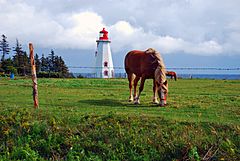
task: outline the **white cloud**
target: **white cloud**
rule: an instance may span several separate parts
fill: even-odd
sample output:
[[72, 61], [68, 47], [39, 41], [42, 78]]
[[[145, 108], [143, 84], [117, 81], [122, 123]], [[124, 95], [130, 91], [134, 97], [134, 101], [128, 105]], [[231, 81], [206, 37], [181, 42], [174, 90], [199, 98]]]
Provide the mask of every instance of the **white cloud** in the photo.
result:
[[222, 49], [223, 49], [221, 45], [220, 45], [216, 42], [212, 40], [210, 41], [208, 41], [202, 42], [198, 44], [191, 50], [191, 47], [189, 51], [187, 49], [187, 53], [197, 53], [201, 55], [212, 54], [217, 54], [222, 53]]
[[0, 30], [2, 33], [0, 34], [4, 34], [12, 41], [13, 41], [17, 38], [18, 38], [24, 42], [28, 42], [33, 41], [31, 42], [36, 43], [44, 47], [45, 43], [46, 44], [52, 43], [52, 41], [63, 29], [61, 25], [60, 25], [46, 13], [44, 12], [36, 12], [35, 8], [27, 5], [23, 3], [15, 3], [13, 4], [6, 2], [2, 4], [2, 8], [0, 12], [0, 21], [3, 22], [0, 26]]
[[201, 55], [209, 55], [222, 53], [223, 50], [221, 45], [214, 41], [213, 40], [196, 43], [186, 41], [180, 38], [176, 38], [166, 35], [168, 36], [161, 36], [152, 34], [154, 33], [148, 32], [144, 32], [143, 28], [135, 28], [128, 23], [128, 22], [121, 21], [111, 26], [111, 33], [113, 42], [112, 43], [113, 48], [117, 51], [119, 51], [124, 48], [135, 49], [145, 50], [147, 48], [152, 47], [158, 49], [160, 52], [165, 53], [171, 53], [182, 52]]
[[[25, 43], [32, 42], [40, 47], [49, 48], [61, 48], [84, 49], [94, 50], [99, 31], [104, 27], [109, 31], [109, 35], [112, 41], [112, 50], [117, 52], [126, 49], [138, 49], [143, 50], [149, 47], [155, 48], [164, 53], [173, 53], [182, 52], [203, 55], [214, 55], [229, 52], [240, 52], [239, 43], [240, 38], [239, 21], [235, 19], [229, 23], [226, 27], [219, 28], [215, 28], [219, 23], [213, 15], [206, 17], [204, 11], [210, 11], [210, 7], [212, 3], [207, 4], [203, 6], [201, 1], [186, 1], [186, 3], [176, 3], [179, 1], [173, 1], [173, 3], [164, 0], [158, 12], [156, 12], [158, 1], [152, 1], [149, 3], [155, 5], [147, 8], [147, 12], [144, 14], [140, 1], [136, 5], [135, 1], [131, 1], [132, 7], [141, 17], [134, 15], [133, 11], [124, 8], [126, 12], [119, 13], [116, 9], [119, 3], [124, 7], [128, 2], [116, 2], [113, 6], [115, 10], [107, 9], [113, 13], [110, 15], [105, 15], [104, 12], [99, 13], [90, 9], [75, 10], [73, 11], [54, 15], [50, 8], [44, 4], [45, 7], [41, 10], [35, 6], [22, 0], [8, 1], [4, 0], [0, 0], [1, 7], [0, 14], [0, 34], [4, 34], [8, 37], [10, 41], [14, 42], [16, 38], [20, 39], [20, 42]], [[105, 17], [112, 17], [114, 12], [117, 14], [113, 17], [120, 17], [109, 24], [104, 21]], [[227, 13], [223, 14], [224, 23], [227, 23]], [[130, 17], [125, 19], [121, 15], [129, 15], [129, 13], [133, 13]], [[50, 3], [59, 5], [54, 0]], [[134, 18], [134, 25], [129, 22]], [[219, 8], [223, 8], [219, 7], [213, 10], [217, 12]], [[225, 36], [219, 36], [223, 32]], [[190, 15], [191, 12], [196, 15]], [[145, 22], [138, 24], [136, 22]], [[35, 2], [36, 4], [41, 2]]]
[[68, 48], [87, 49], [91, 48], [95, 45], [95, 41], [100, 28], [106, 25], [102, 21], [102, 17], [93, 12], [86, 12], [66, 14], [59, 18], [58, 16], [52, 17], [46, 12], [38, 12], [35, 8], [24, 3], [15, 3], [13, 4], [1, 1], [4, 9], [0, 11], [0, 21], [3, 22], [0, 26], [0, 31], [8, 37], [13, 43], [17, 37], [19, 39], [23, 42], [32, 42], [35, 44], [45, 48]]
[[92, 48], [95, 46], [95, 42], [98, 35], [99, 30], [106, 25], [103, 22], [102, 17], [93, 12], [85, 11], [87, 12], [75, 13], [71, 15], [68, 15], [67, 20], [68, 18], [68, 23], [73, 24], [69, 27], [65, 26], [63, 31], [61, 35], [60, 34], [57, 40], [56, 40], [59, 44], [61, 46], [66, 48], [71, 47], [69, 48], [74, 48], [87, 49]]
[[[124, 21], [119, 21], [113, 26], [113, 30], [116, 30], [114, 31], [122, 34], [126, 36], [130, 36], [130, 35], [134, 34], [135, 31], [133, 30], [137, 30], [133, 28], [128, 22]], [[119, 36], [121, 36], [120, 34]]]

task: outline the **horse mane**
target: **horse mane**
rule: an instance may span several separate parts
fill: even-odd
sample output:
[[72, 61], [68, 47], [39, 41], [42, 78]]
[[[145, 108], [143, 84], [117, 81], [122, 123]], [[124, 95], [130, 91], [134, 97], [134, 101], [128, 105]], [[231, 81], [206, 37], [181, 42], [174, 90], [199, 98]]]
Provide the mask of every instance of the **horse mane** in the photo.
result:
[[165, 65], [163, 61], [163, 59], [160, 53], [161, 52], [159, 52], [152, 48], [148, 48], [145, 52], [147, 54], [151, 54], [156, 60], [158, 64], [158, 66], [155, 71], [155, 79], [158, 83], [163, 85], [163, 89], [164, 87], [167, 91], [168, 87], [163, 84], [167, 81], [166, 73], [166, 69]]
[[147, 54], [151, 54], [156, 60], [158, 64], [162, 69], [163, 67], [165, 71], [165, 65], [163, 61], [163, 59], [160, 53], [161, 52], [159, 52], [152, 48], [148, 48], [145, 52]]

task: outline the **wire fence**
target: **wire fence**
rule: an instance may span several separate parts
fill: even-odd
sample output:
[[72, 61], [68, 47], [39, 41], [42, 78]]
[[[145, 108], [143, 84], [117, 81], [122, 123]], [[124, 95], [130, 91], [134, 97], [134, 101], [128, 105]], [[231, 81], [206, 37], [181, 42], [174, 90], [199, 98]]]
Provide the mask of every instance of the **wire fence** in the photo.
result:
[[[168, 71], [174, 71], [176, 72], [178, 77], [181, 78], [201, 78], [220, 79], [240, 79], [240, 67], [191, 67], [170, 67], [165, 69]], [[70, 71], [73, 73], [74, 77], [94, 78], [96, 78], [97, 77], [96, 70], [101, 70], [102, 68], [107, 69], [109, 68], [105, 67], [98, 67], [80, 66], [69, 66]], [[116, 66], [118, 67], [113, 67], [114, 71], [114, 78], [126, 78], [127, 76], [126, 72], [124, 67]]]
[[[231, 70], [236, 71], [240, 71], [240, 67], [223, 68], [217, 67], [171, 67], [169, 68], [165, 68], [168, 70], [223, 70], [227, 71]], [[70, 66], [67, 68], [78, 69], [90, 69], [103, 68], [107, 68], [105, 67], [96, 67], [80, 66]], [[115, 69], [122, 69], [122, 70], [126, 68], [122, 67], [112, 67]]]
[[[165, 69], [168, 71], [174, 71], [176, 72], [178, 77], [181, 78], [199, 78], [220, 79], [240, 79], [240, 67], [169, 67]], [[114, 71], [113, 77], [116, 78], [126, 78], [127, 76], [126, 71], [125, 73], [125, 68], [121, 66], [110, 67], [80, 66], [70, 66], [72, 65], [68, 66], [69, 70], [72, 74], [73, 77], [78, 78], [96, 78], [98, 77], [96, 71], [100, 71], [102, 68], [107, 69], [113, 69]]]

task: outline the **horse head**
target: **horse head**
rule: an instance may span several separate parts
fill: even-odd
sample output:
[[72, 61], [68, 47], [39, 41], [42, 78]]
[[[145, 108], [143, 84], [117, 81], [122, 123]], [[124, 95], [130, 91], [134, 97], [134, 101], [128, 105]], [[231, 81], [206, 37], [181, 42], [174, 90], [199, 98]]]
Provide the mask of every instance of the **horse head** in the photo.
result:
[[160, 101], [160, 106], [165, 106], [167, 103], [168, 88], [168, 84], [166, 76], [165, 65], [164, 67], [160, 66], [159, 65], [155, 71], [155, 83], [157, 87], [158, 97], [159, 95]]
[[165, 106], [167, 103], [168, 89], [168, 84], [167, 79], [165, 82], [158, 87], [158, 93], [160, 100], [160, 106]]

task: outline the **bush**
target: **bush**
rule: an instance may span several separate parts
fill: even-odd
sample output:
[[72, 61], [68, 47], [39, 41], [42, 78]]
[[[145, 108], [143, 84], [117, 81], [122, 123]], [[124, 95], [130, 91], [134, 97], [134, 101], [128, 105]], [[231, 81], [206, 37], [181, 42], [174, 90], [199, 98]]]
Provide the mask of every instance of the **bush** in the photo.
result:
[[83, 77], [80, 73], [77, 77], [78, 78], [84, 78], [84, 75]]
[[39, 72], [38, 74], [37, 72], [37, 77], [40, 78], [69, 78], [74, 77], [70, 74], [65, 74], [58, 72]]
[[7, 66], [7, 71], [8, 73], [12, 73], [17, 74], [17, 69], [15, 67], [11, 66]]
[[2, 73], [1, 72], [0, 77], [10, 77], [10, 74], [6, 74]]
[[[202, 124], [186, 123], [179, 123], [168, 121], [160, 117], [156, 118], [140, 117], [133, 117], [118, 115], [111, 112], [101, 116], [92, 114], [81, 115], [79, 121], [76, 126], [69, 126], [62, 120], [54, 116], [47, 115], [43, 118], [34, 118], [33, 113], [23, 109], [0, 115], [0, 160], [182, 160], [201, 160], [205, 155], [209, 160], [213, 158], [229, 160], [239, 160], [239, 144], [234, 141], [238, 140], [237, 134], [224, 134], [226, 130], [235, 127], [227, 126], [221, 126], [216, 124], [200, 123]], [[209, 129], [213, 127], [217, 130], [218, 136], [212, 135]], [[228, 139], [224, 138], [228, 135]], [[208, 140], [205, 138], [211, 138]]]
[[60, 74], [57, 72], [39, 72], [37, 75], [38, 78], [60, 78]]
[[0, 72], [1, 74], [5, 72], [4, 69], [0, 68]]

